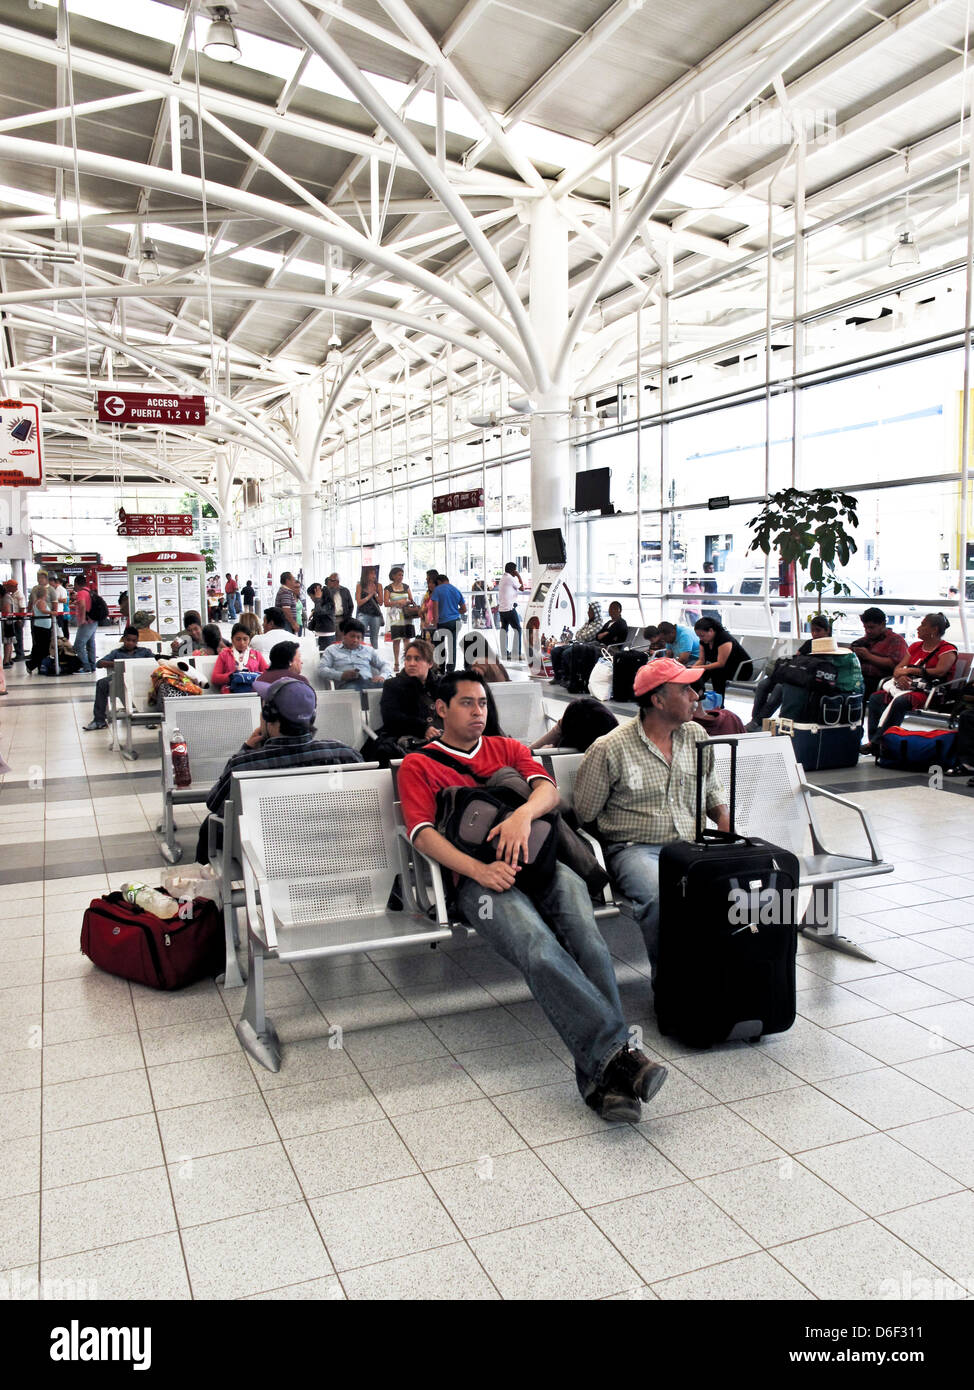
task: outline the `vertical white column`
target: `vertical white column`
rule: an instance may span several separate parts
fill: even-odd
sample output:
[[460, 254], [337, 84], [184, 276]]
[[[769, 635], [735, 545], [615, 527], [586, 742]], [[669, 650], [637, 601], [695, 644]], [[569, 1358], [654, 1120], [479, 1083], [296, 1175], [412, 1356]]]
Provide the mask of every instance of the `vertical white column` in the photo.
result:
[[296, 445], [302, 475], [301, 480], [300, 505], [302, 535], [301, 546], [301, 565], [304, 585], [324, 578], [316, 572], [321, 563], [322, 513], [316, 494], [320, 476], [319, 460], [314, 447], [321, 418], [322, 404], [317, 382], [310, 381], [298, 391], [296, 402]]
[[[568, 320], [568, 226], [548, 197], [534, 202], [529, 212], [529, 307], [531, 321], [549, 371], [553, 371]], [[564, 512], [569, 503], [571, 472], [569, 439], [570, 429], [570, 391], [566, 381], [557, 381], [546, 391], [540, 393], [531, 423], [531, 507], [532, 529], [565, 528]], [[532, 538], [532, 561], [535, 574], [540, 570]]]
[[233, 529], [231, 524], [230, 511], [231, 477], [228, 454], [225, 449], [219, 449], [216, 456], [217, 472], [217, 498], [219, 505], [219, 558], [217, 570], [222, 578], [228, 572], [233, 573], [234, 564], [233, 551]]

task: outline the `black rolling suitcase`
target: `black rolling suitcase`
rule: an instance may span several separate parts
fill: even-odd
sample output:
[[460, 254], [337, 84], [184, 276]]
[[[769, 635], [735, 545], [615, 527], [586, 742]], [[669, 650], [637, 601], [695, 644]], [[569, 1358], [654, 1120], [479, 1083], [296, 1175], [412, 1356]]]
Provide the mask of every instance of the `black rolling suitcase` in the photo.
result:
[[612, 691], [612, 701], [628, 703], [635, 700], [633, 685], [637, 672], [650, 658], [650, 653], [627, 648], [613, 654]]
[[[795, 855], [766, 841], [737, 835], [734, 830], [737, 741], [713, 739], [697, 746], [697, 840], [663, 845], [659, 860], [660, 921], [655, 1006], [659, 1030], [701, 1049], [729, 1039], [756, 1039], [763, 1034], [787, 1031], [794, 1022], [796, 1010], [796, 892], [800, 869]], [[722, 741], [731, 745], [730, 832], [706, 830], [701, 805], [703, 751]]]

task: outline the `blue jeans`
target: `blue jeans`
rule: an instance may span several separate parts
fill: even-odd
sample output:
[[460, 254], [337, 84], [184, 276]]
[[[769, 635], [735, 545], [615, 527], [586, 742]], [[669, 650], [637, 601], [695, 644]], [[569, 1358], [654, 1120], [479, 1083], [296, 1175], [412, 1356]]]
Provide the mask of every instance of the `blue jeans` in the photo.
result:
[[357, 616], [358, 620], [365, 626], [371, 645], [375, 650], [379, 650], [379, 636], [382, 626], [382, 618], [376, 615], [358, 613]]
[[81, 662], [81, 672], [93, 672], [96, 664], [95, 638], [98, 628], [97, 622], [89, 621], [78, 625], [75, 635], [75, 650]]
[[546, 890], [533, 901], [517, 888], [493, 894], [471, 879], [462, 878], [456, 899], [463, 919], [485, 937], [499, 954], [522, 972], [537, 1002], [575, 1059], [576, 1078], [580, 1093], [587, 1099], [601, 1083], [605, 1066], [628, 1040], [611, 956], [594, 919], [588, 891], [580, 878], [560, 862]]
[[605, 847], [606, 865], [614, 886], [630, 901], [635, 919], [642, 933], [651, 967], [651, 978], [655, 980], [658, 951], [659, 923], [659, 856], [662, 845], [618, 843]]

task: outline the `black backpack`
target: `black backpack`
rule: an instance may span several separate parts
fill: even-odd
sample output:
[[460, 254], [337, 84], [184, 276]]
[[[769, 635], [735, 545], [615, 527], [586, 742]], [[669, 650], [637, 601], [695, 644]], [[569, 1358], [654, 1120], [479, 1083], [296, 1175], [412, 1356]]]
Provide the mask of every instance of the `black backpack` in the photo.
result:
[[109, 617], [109, 613], [107, 605], [104, 598], [96, 591], [90, 591], [89, 621], [93, 621], [100, 625], [108, 621]]
[[[472, 788], [459, 785], [442, 788], [437, 795], [437, 830], [458, 849], [484, 863], [494, 863], [497, 857], [494, 842], [487, 838], [490, 831], [524, 803], [524, 798], [512, 789], [500, 786], [487, 786], [487, 780], [438, 750], [427, 747], [417, 753], [476, 780], [479, 785]], [[557, 854], [557, 812], [535, 819], [531, 828], [529, 843], [529, 859], [521, 865], [515, 885], [530, 897], [547, 889], [555, 870]]]

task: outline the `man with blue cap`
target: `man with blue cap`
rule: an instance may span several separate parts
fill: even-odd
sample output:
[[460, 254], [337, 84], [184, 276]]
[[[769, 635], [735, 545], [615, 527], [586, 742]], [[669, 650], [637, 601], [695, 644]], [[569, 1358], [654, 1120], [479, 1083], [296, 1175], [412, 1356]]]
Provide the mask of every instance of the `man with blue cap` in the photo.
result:
[[[297, 768], [362, 762], [361, 754], [334, 740], [314, 738], [317, 698], [315, 690], [302, 680], [286, 676], [268, 688], [261, 705], [261, 722], [239, 750], [229, 758], [219, 779], [207, 797], [206, 805], [210, 812], [219, 814], [228, 796], [233, 773], [237, 771], [263, 769], [289, 770]], [[197, 862], [208, 863], [208, 817], [201, 825], [197, 849]]]

